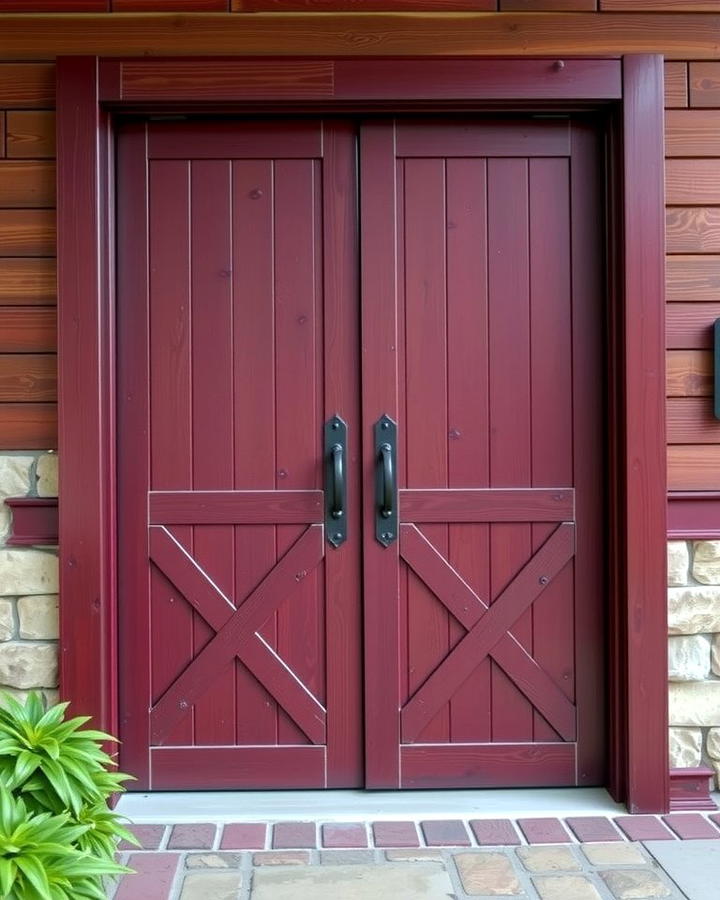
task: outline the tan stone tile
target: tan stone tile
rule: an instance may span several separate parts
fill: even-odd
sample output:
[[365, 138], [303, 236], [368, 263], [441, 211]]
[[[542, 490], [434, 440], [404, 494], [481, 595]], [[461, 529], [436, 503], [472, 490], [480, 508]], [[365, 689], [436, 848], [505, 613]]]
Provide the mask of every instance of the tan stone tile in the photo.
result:
[[180, 896], [180, 900], [218, 900], [236, 900], [240, 888], [242, 884], [242, 876], [240, 872], [224, 873], [193, 872], [185, 877]]
[[443, 855], [440, 850], [432, 849], [400, 849], [396, 850], [389, 850], [384, 854], [389, 861], [405, 861], [409, 862], [420, 861], [443, 861]]
[[590, 863], [595, 866], [616, 865], [631, 865], [646, 864], [647, 860], [636, 845], [623, 842], [611, 842], [607, 843], [585, 844], [581, 846], [582, 851]]
[[274, 851], [260, 852], [253, 854], [253, 866], [292, 866], [305, 865], [309, 863], [309, 852], [301, 850], [297, 851], [286, 850], [288, 851]]
[[204, 869], [235, 868], [239, 867], [242, 861], [242, 853], [219, 852], [217, 853], [191, 853], [186, 856], [186, 867], [193, 869]]
[[531, 872], [535, 873], [559, 871], [581, 871], [581, 866], [572, 852], [568, 847], [557, 845], [550, 845], [546, 846], [517, 847], [516, 852], [525, 867]]
[[403, 900], [437, 900], [453, 897], [453, 889], [447, 872], [437, 863], [418, 863], [410, 866], [404, 863], [389, 863], [381, 865], [315, 866], [289, 871], [278, 869], [257, 869], [253, 875], [252, 900], [378, 900], [382, 898], [395, 898]]
[[607, 870], [599, 873], [614, 896], [618, 900], [638, 900], [648, 898], [662, 898], [671, 896], [672, 892], [652, 870], [648, 868], [631, 870], [627, 869]]
[[470, 895], [511, 896], [522, 894], [522, 888], [509, 857], [505, 853], [480, 851], [469, 853], [458, 853], [453, 855], [465, 892]]
[[540, 876], [533, 878], [533, 882], [542, 900], [601, 900], [600, 895], [596, 888], [589, 880], [582, 876], [560, 875], [556, 876]]

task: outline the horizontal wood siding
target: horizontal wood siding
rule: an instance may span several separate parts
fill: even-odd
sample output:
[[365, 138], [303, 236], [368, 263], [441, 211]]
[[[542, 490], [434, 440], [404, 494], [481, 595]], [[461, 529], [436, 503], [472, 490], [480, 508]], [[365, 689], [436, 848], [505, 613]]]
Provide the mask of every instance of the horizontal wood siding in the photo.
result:
[[[710, 490], [720, 488], [720, 422], [713, 416], [713, 380], [712, 327], [715, 319], [720, 317], [720, 63], [712, 62], [666, 63], [666, 152], [667, 256], [666, 260], [668, 485], [670, 490]], [[645, 9], [680, 8], [681, 0], [647, 3]], [[627, 0], [627, 8], [639, 9], [641, 0]], [[705, 11], [717, 11], [720, 2], [707, 3]]]
[[[55, 162], [54, 65], [46, 63], [14, 63], [0, 63], [0, 256], [0, 449], [48, 449], [57, 447], [56, 271], [55, 262]], [[14, 3], [2, 5], [9, 11], [43, 11], [43, 3]], [[101, 6], [94, 0], [77, 0], [76, 11], [97, 11]]]

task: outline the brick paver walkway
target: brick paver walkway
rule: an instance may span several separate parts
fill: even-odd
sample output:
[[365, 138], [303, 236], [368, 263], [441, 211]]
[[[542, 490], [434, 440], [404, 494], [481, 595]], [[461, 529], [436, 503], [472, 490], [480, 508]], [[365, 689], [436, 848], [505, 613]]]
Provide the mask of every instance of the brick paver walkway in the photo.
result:
[[665, 817], [647, 816], [543, 818], [521, 819], [322, 823], [315, 822], [149, 825], [132, 826], [144, 849], [121, 846], [121, 859], [138, 872], [108, 889], [108, 897], [117, 900], [382, 900], [464, 900], [494, 897], [519, 897], [528, 900], [643, 900], [647, 898], [683, 899], [684, 895], [657, 863], [641, 841], [666, 840], [720, 839], [720, 817], [688, 812]]

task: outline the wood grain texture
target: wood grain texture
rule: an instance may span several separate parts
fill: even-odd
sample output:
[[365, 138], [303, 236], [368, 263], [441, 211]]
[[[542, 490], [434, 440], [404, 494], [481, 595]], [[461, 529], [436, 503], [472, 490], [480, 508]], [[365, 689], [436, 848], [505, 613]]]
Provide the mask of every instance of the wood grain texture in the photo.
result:
[[508, 12], [513, 11], [539, 12], [552, 11], [597, 11], [597, 0], [499, 0], [500, 11]]
[[665, 117], [665, 149], [667, 157], [686, 157], [720, 156], [720, 110], [702, 109], [689, 109], [687, 110], [667, 110]]
[[699, 350], [672, 350], [667, 352], [666, 361], [666, 393], [668, 397], [708, 397], [713, 395], [713, 355], [711, 351]]
[[0, 159], [4, 158], [6, 154], [6, 114], [4, 111], [0, 111]]
[[229, 0], [110, 0], [113, 12], [161, 12], [165, 13], [176, 12], [227, 12], [229, 8]]
[[58, 444], [57, 433], [57, 406], [53, 403], [5, 403], [0, 405], [0, 444], [3, 450], [11, 450], [56, 449]]
[[681, 13], [714, 12], [720, 12], [720, 0], [599, 0], [601, 10], [611, 12], [676, 12]]
[[574, 516], [574, 491], [570, 489], [543, 490], [539, 489], [516, 490], [488, 489], [447, 489], [443, 490], [400, 490], [400, 514], [402, 522], [529, 522], [533, 521], [548, 522], [572, 520]]
[[46, 208], [55, 206], [55, 163], [31, 160], [24, 161], [3, 160], [0, 164], [0, 206], [6, 208]]
[[7, 112], [7, 156], [14, 159], [25, 158], [37, 159], [42, 158], [53, 158], [55, 154], [55, 113], [50, 111], [18, 111]]
[[57, 398], [57, 362], [55, 354], [0, 354], [0, 402], [55, 402]]
[[175, 492], [150, 492], [149, 497], [149, 520], [151, 524], [226, 524], [230, 523], [261, 524], [272, 524], [323, 523], [322, 491], [181, 491]]
[[3, 24], [3, 48], [16, 59], [47, 58], [62, 54], [119, 56], [182, 55], [405, 56], [598, 56], [637, 53], [664, 53], [668, 59], [718, 59], [720, 51], [707, 35], [720, 30], [720, 15], [615, 13], [598, 14], [589, 28], [588, 13], [517, 13], [421, 13], [405, 18], [402, 13], [324, 15], [287, 13], [256, 13], [250, 16], [204, 12], [192, 16], [126, 13], [118, 16], [85, 15], [82, 30], [68, 16], [11, 16]]
[[668, 398], [667, 403], [667, 435], [669, 444], [715, 444], [720, 443], [720, 421], [714, 418], [712, 400], [705, 397], [685, 397], [683, 398]]
[[713, 107], [720, 108], [720, 62], [690, 62], [689, 67], [689, 103], [691, 107]]
[[666, 259], [666, 301], [671, 302], [700, 302], [704, 301], [711, 302], [720, 299], [720, 256], [693, 256], [669, 255]]
[[497, 7], [497, 0], [232, 0], [232, 10], [236, 12], [280, 12], [284, 11], [307, 12], [408, 12], [430, 11], [445, 12], [470, 11], [495, 11]]
[[53, 352], [56, 346], [56, 313], [53, 307], [8, 307], [0, 307], [0, 353], [22, 353]]
[[711, 349], [713, 336], [712, 332], [714, 321], [720, 317], [720, 302], [714, 303], [668, 303], [666, 307], [666, 344], [668, 349]]
[[693, 444], [689, 445], [670, 445], [667, 450], [668, 464], [668, 489], [695, 491], [720, 489], [720, 444]]
[[500, 783], [510, 783], [520, 786], [532, 786], [540, 783], [561, 786], [575, 783], [576, 754], [574, 745], [559, 743], [524, 745], [498, 742], [490, 745], [449, 745], [436, 747], [425, 745], [405, 746], [401, 748], [402, 772], [402, 787], [419, 789], [433, 787], [454, 788], [491, 787]]
[[666, 249], [668, 253], [720, 253], [720, 207], [676, 207], [666, 209]]
[[110, 0], [3, 0], [2, 9], [3, 13], [97, 13], [110, 12]]
[[667, 159], [665, 168], [666, 176], [666, 203], [671, 204], [720, 204], [720, 159]]
[[[55, 66], [50, 63], [11, 63], [3, 62], [0, 66], [0, 108], [53, 108], [55, 100]], [[3, 32], [8, 22], [3, 21]]]
[[54, 259], [46, 258], [29, 259], [23, 258], [0, 258], [0, 306], [11, 305], [54, 305], [56, 298], [56, 265]]
[[666, 108], [684, 107], [688, 107], [688, 63], [684, 62], [665, 62], [664, 67], [664, 104]]

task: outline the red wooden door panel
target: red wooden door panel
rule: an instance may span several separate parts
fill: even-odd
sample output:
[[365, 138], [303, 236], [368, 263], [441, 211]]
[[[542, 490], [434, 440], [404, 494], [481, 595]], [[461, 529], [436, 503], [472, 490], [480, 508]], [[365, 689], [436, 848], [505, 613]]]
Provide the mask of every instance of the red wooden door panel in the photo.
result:
[[364, 475], [371, 480], [377, 462], [367, 423], [386, 413], [399, 422], [400, 539], [385, 550], [368, 527], [375, 497], [366, 490], [365, 569], [366, 596], [367, 784], [372, 787], [516, 786], [602, 783], [603, 774], [602, 454], [602, 304], [599, 262], [600, 215], [596, 138], [591, 128], [561, 120], [369, 123], [364, 130], [361, 159], [363, 253]]
[[[322, 424], [337, 411], [348, 423], [351, 458], [358, 435], [357, 275], [355, 269], [354, 129], [351, 124], [225, 122], [210, 123], [153, 123], [126, 127], [119, 145], [119, 400], [121, 696], [123, 763], [145, 789], [351, 786], [361, 784], [359, 521], [350, 520], [351, 541], [327, 552], [323, 533]], [[358, 466], [350, 469], [349, 508], [357, 510]]]

